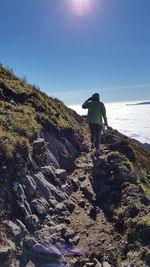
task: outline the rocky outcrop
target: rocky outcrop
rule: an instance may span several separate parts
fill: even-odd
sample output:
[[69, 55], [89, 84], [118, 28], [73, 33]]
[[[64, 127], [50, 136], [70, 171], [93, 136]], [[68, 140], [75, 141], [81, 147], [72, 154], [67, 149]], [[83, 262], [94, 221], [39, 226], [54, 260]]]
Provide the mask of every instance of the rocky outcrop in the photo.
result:
[[45, 131], [45, 139], [40, 138], [34, 141], [33, 144], [33, 157], [34, 159], [40, 167], [47, 165], [53, 166], [54, 168], [59, 169], [61, 168], [66, 170], [69, 171], [73, 170], [75, 168], [75, 164], [74, 162], [78, 154], [78, 151], [68, 139], [64, 137], [56, 137], [58, 136], [51, 133], [46, 133]]
[[[115, 140], [114, 151], [110, 150], [110, 144], [103, 146], [103, 155], [98, 156], [93, 153], [82, 153], [75, 163], [73, 159], [76, 155], [73, 151], [72, 159], [76, 167], [73, 172], [68, 173], [68, 168], [63, 169], [58, 154], [68, 147], [60, 144], [60, 149], [53, 151], [51, 146], [42, 138], [33, 141], [33, 154], [29, 159], [29, 163], [30, 168], [18, 171], [18, 175], [12, 184], [13, 196], [13, 213], [17, 219], [4, 220], [4, 227], [8, 229], [8, 235], [19, 250], [14, 249], [16, 255], [14, 258], [10, 252], [9, 257], [15, 259], [15, 265], [20, 264], [21, 267], [32, 266], [47, 266], [46, 264], [53, 266], [75, 266], [118, 267], [118, 262], [121, 258], [121, 253], [125, 256], [122, 243], [126, 235], [126, 239], [134, 224], [134, 219], [147, 215], [147, 210], [143, 203], [145, 196], [138, 181], [133, 164], [125, 154], [120, 152]], [[50, 156], [50, 151], [53, 156], [51, 160]]]
[[[58, 141], [55, 137], [54, 147], [57, 143], [57, 149], [53, 150], [52, 142], [49, 147], [44, 139], [40, 138], [33, 142], [33, 155], [29, 158], [31, 169], [28, 169], [28, 175], [26, 168], [23, 172], [18, 170], [18, 176], [12, 184], [13, 195], [14, 199], [12, 214], [19, 219], [5, 221], [4, 226], [8, 229], [9, 235], [15, 244], [23, 248], [22, 253], [20, 256], [20, 266], [25, 267], [30, 260], [36, 266], [40, 266], [47, 263], [60, 264], [63, 258], [64, 252], [68, 253], [76, 242], [75, 235], [68, 225], [70, 223], [67, 217], [72, 213], [75, 208], [76, 203], [74, 201], [71, 197], [75, 187], [78, 183], [69, 179], [67, 172], [68, 169], [72, 169], [73, 165], [71, 161], [73, 162], [75, 167], [74, 159], [77, 155], [77, 151], [70, 146], [70, 149], [73, 149], [72, 157], [67, 150], [67, 146], [69, 147], [69, 141], [67, 145], [57, 142]], [[59, 157], [62, 153], [66, 153], [66, 161], [69, 154], [69, 158], [67, 163], [62, 163], [66, 165], [66, 169], [59, 168], [61, 163], [61, 156]], [[33, 234], [35, 238], [31, 245], [28, 245]], [[17, 209], [18, 214], [14, 213]], [[54, 249], [57, 252], [55, 256]], [[66, 246], [68, 247], [66, 252]]]

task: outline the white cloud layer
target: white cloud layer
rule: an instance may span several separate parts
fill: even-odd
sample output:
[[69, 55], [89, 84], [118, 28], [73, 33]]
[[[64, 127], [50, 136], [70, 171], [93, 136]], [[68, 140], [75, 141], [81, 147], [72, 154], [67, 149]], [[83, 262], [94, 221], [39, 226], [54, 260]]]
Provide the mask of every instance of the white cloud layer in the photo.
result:
[[[144, 105], [125, 105], [128, 103], [109, 103], [105, 104], [107, 113], [108, 121], [109, 126], [110, 126], [115, 129], [126, 135], [143, 143], [149, 143], [150, 145], [150, 119], [149, 121], [150, 115], [150, 104]], [[75, 110], [81, 115], [83, 115], [87, 114], [87, 110], [82, 109], [81, 105], [71, 105], [69, 107]], [[132, 102], [133, 104], [138, 102], [137, 100], [136, 102]]]

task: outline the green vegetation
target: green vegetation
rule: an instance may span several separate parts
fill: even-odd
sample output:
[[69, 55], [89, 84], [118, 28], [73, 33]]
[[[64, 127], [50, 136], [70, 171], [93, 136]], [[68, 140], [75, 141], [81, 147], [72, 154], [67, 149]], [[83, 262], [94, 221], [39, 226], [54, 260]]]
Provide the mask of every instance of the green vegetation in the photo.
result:
[[125, 211], [125, 209], [121, 207], [113, 209], [113, 214], [116, 215], [123, 215]]
[[44, 129], [51, 131], [68, 133], [69, 137], [76, 135], [81, 135], [80, 131], [80, 127], [77, 121], [78, 117], [73, 111], [68, 108], [60, 101], [47, 96], [46, 94], [42, 92], [35, 86], [28, 84], [23, 80], [18, 78], [14, 75], [12, 71], [5, 69], [0, 63], [0, 160], [4, 161], [13, 157], [13, 155], [17, 152], [25, 153], [26, 154], [30, 152], [30, 144], [35, 138], [39, 137]]
[[123, 153], [134, 165], [136, 169], [137, 172], [138, 170], [139, 169], [144, 168], [148, 171], [150, 171], [150, 163], [149, 165], [150, 159], [150, 150], [146, 149], [134, 141], [130, 138], [120, 133], [116, 130], [113, 130], [114, 141], [119, 142], [123, 143], [125, 144], [119, 147], [119, 152]]
[[106, 153], [105, 161], [110, 162], [111, 160], [115, 161], [113, 160], [119, 160], [121, 163], [120, 167], [122, 171], [131, 170], [129, 171], [135, 172], [134, 164], [124, 155], [117, 151], [113, 151], [109, 152], [107, 155]]
[[129, 243], [135, 243], [133, 242], [138, 241], [144, 245], [149, 245], [150, 235], [150, 215], [145, 215], [145, 216], [134, 219], [133, 218], [133, 223], [135, 223], [135, 225], [134, 229], [129, 235]]
[[121, 155], [120, 154], [118, 151], [113, 151], [109, 152], [106, 156], [106, 160], [109, 161], [112, 159], [117, 157]]
[[142, 188], [144, 191], [147, 198], [148, 199], [150, 200], [150, 172], [146, 171], [148, 170], [142, 169], [139, 174], [139, 175], [138, 179], [140, 183]]
[[29, 153], [30, 149], [30, 141], [37, 137], [41, 129], [41, 126], [37, 123], [36, 118], [35, 112], [34, 112], [33, 108], [21, 105], [19, 106], [14, 106], [8, 102], [0, 101], [0, 160], [3, 161], [12, 158], [14, 153], [18, 152], [26, 154]]

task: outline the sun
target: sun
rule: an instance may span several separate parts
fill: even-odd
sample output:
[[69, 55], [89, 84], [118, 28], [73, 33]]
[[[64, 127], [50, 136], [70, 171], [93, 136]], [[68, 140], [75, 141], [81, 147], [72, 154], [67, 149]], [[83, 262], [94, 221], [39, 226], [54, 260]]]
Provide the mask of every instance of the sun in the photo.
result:
[[89, 13], [90, 9], [91, 0], [72, 0], [72, 9], [73, 13], [77, 14], [78, 15], [83, 15]]

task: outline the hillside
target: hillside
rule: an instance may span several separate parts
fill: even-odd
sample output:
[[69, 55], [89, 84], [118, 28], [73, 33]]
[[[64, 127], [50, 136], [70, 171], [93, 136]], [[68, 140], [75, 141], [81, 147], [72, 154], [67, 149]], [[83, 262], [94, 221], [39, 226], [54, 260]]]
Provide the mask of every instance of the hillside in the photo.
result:
[[1, 162], [7, 160], [11, 160], [18, 152], [26, 155], [31, 152], [31, 145], [33, 141], [37, 138], [42, 137], [46, 132], [57, 135], [58, 137], [61, 136], [67, 137], [76, 147], [79, 151], [82, 138], [80, 131], [80, 127], [77, 121], [81, 119], [76, 113], [68, 108], [60, 101], [56, 99], [49, 97], [34, 86], [28, 84], [23, 81], [15, 76], [12, 72], [4, 68], [0, 65], [0, 137], [0, 149], [1, 151], [0, 156]]
[[57, 99], [53, 99], [15, 76], [12, 72], [0, 66], [0, 116], [1, 120], [0, 129], [0, 169], [1, 173], [0, 184], [0, 230], [0, 266], [41, 267], [83, 267], [132, 267], [143, 267], [150, 266], [150, 218], [149, 214], [150, 208], [150, 151], [144, 148], [133, 140], [110, 128], [106, 131], [102, 141], [102, 155], [96, 157], [93, 150], [89, 150], [90, 140], [88, 127], [83, 119]]

